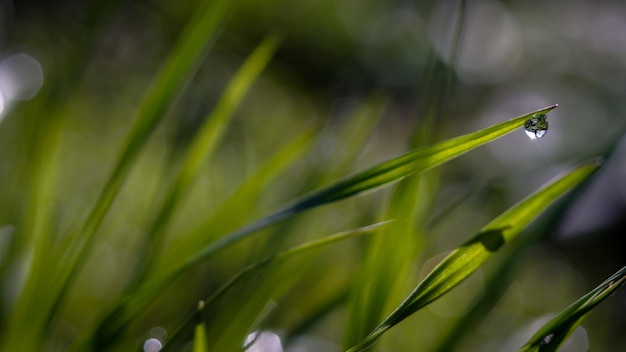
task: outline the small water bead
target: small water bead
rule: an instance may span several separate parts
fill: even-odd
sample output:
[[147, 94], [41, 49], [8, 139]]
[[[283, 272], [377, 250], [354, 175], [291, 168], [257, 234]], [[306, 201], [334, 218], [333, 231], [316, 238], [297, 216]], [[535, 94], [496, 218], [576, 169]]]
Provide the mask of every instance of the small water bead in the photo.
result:
[[554, 334], [550, 334], [546, 336], [541, 340], [540, 346], [545, 346], [551, 343], [554, 337]]
[[542, 138], [547, 132], [548, 127], [547, 114], [542, 114], [536, 115], [536, 113], [533, 117], [527, 120], [524, 125], [525, 132], [527, 136], [531, 139], [535, 139]]

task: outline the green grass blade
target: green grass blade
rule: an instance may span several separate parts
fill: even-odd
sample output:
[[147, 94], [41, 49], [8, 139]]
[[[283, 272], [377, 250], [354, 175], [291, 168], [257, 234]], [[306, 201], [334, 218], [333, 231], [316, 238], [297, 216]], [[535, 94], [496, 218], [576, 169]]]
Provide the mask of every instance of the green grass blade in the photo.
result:
[[268, 216], [216, 241], [189, 258], [183, 265], [172, 272], [175, 276], [207, 258], [220, 250], [229, 246], [257, 231], [263, 229], [311, 208], [331, 203], [363, 192], [370, 191], [413, 174], [429, 170], [479, 146], [494, 140], [522, 126], [527, 119], [535, 114], [544, 114], [554, 109], [556, 104], [524, 115], [482, 130], [442, 142], [431, 146], [420, 148], [401, 156], [375, 166], [308, 195]]
[[[124, 182], [134, 161], [154, 130], [207, 53], [234, 3], [227, 0], [205, 1], [194, 17], [181, 35], [175, 47], [157, 75], [141, 104], [135, 118], [134, 124], [129, 134], [112, 173], [83, 226], [80, 233], [74, 236], [74, 241], [60, 260], [58, 265], [60, 269], [53, 287], [47, 290], [47, 295], [53, 303], [49, 314], [50, 318], [59, 306], [70, 286], [85, 262], [96, 239], [99, 228]], [[44, 310], [48, 308], [33, 302], [32, 305]]]
[[[258, 231], [274, 225], [306, 210], [334, 202], [366, 191], [370, 191], [401, 179], [409, 175], [429, 170], [479, 146], [494, 140], [522, 126], [527, 119], [536, 114], [545, 114], [557, 106], [553, 105], [512, 119], [476, 132], [444, 141], [431, 146], [420, 148], [401, 156], [382, 163], [301, 198], [293, 203], [282, 208], [272, 214], [217, 240], [190, 256], [182, 263], [163, 275], [146, 283], [126, 299], [106, 320], [105, 326], [100, 326], [106, 330], [117, 329], [127, 321], [156, 295], [181, 274], [220, 251], [248, 237]], [[108, 339], [105, 333], [101, 338]]]
[[[338, 233], [319, 239], [308, 242], [267, 257], [253, 264], [249, 265], [240, 271], [223, 285], [202, 303], [203, 309], [214, 304], [219, 299], [229, 290], [246, 277], [262, 268], [274, 263], [288, 259], [294, 256], [339, 242], [348, 239], [360, 236], [368, 235], [374, 233], [378, 230], [389, 225], [393, 221], [382, 222]], [[178, 331], [170, 338], [175, 341], [180, 339], [179, 335], [184, 333], [185, 327], [189, 327], [193, 322], [194, 316], [189, 316]]]
[[431, 146], [419, 148], [402, 156], [395, 158], [347, 178], [321, 190], [312, 193], [286, 209], [287, 212], [300, 211], [346, 198], [364, 192], [373, 190], [377, 188], [399, 180], [407, 176], [429, 170], [455, 158], [477, 147], [490, 142], [522, 126], [529, 117], [535, 114], [546, 114], [557, 106], [554, 105], [469, 134], [444, 141]]
[[289, 249], [272, 256], [266, 258], [254, 264], [250, 265], [242, 270], [218, 290], [212, 296], [206, 300], [206, 304], [210, 305], [218, 299], [229, 289], [240, 280], [254, 271], [277, 261], [286, 259], [292, 256], [324, 246], [343, 240], [354, 237], [369, 234], [392, 222], [390, 220], [378, 223], [346, 231], [317, 240], [312, 241]]
[[154, 257], [160, 252], [163, 236], [168, 223], [179, 202], [184, 196], [207, 160], [212, 154], [220, 140], [235, 110], [241, 103], [247, 92], [270, 60], [278, 46], [280, 39], [277, 35], [271, 35], [264, 40], [249, 57], [230, 82], [214, 110], [209, 115], [192, 141], [185, 153], [181, 167], [160, 209], [157, 213], [147, 233], [148, 238], [152, 241], [152, 248], [141, 254], [144, 258], [139, 261], [144, 264], [137, 274], [136, 280], [140, 279], [150, 262], [146, 256], [150, 253]]
[[109, 209], [140, 150], [144, 145], [173, 102], [178, 96], [199, 65], [211, 46], [234, 2], [225, 0], [219, 1], [206, 1], [195, 17], [185, 29], [169, 57], [157, 75], [140, 106], [133, 126], [113, 172], [100, 196], [85, 225], [83, 235], [88, 246]]
[[618, 271], [594, 289], [579, 299], [563, 311], [540, 329], [530, 339], [519, 351], [528, 351], [555, 352], [582, 321], [586, 315], [600, 303], [621, 287], [626, 283], [626, 266]]
[[197, 321], [194, 330], [193, 348], [193, 352], [209, 352], [208, 343], [208, 339], [206, 331], [206, 324], [202, 321], [201, 317], [201, 313], [204, 309], [204, 302], [200, 301], [198, 305], [198, 310], [196, 316]]
[[[223, 201], [219, 205], [217, 209], [196, 229], [179, 244], [173, 244], [169, 254], [178, 258], [206, 245], [218, 235], [230, 232], [240, 226], [240, 219], [249, 217], [256, 205], [256, 200], [262, 197], [262, 192], [286, 169], [302, 157], [311, 149], [313, 142], [319, 130], [315, 127], [304, 132], [285, 145], [248, 178], [242, 185]], [[173, 259], [164, 261], [165, 263], [180, 262]]]
[[[368, 238], [367, 250], [364, 256], [361, 272], [353, 287], [348, 320], [344, 334], [344, 347], [349, 348], [364, 338], [380, 321], [391, 306], [393, 300], [401, 298], [406, 293], [401, 290], [405, 282], [397, 277], [406, 277], [417, 255], [424, 244], [423, 230], [420, 226], [427, 209], [425, 204], [436, 187], [430, 181], [430, 174], [425, 173], [402, 180], [395, 188], [389, 204], [383, 218], [398, 220], [393, 224], [381, 230], [382, 234]], [[402, 246], [396, 245], [402, 242]]]
[[349, 351], [361, 351], [367, 349], [386, 331], [417, 311], [445, 294], [475, 271], [490, 258], [506, 243], [510, 241], [541, 212], [559, 197], [585, 180], [599, 168], [595, 163], [585, 165], [556, 180], [520, 202], [495, 219], [486, 226], [476, 235], [458, 248], [449, 255], [421, 282], [402, 304], [362, 341]]

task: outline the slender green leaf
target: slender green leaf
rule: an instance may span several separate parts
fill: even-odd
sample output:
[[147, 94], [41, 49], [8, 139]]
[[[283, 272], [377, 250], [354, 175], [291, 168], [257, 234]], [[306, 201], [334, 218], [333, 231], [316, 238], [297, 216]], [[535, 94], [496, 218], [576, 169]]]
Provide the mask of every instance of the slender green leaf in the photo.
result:
[[[240, 271], [216, 291], [202, 303], [202, 310], [212, 305], [229, 290], [242, 280], [258, 270], [269, 265], [292, 257], [298, 255], [348, 239], [355, 237], [371, 234], [393, 222], [391, 220], [382, 222], [342, 232], [296, 246], [271, 256], [269, 256], [256, 263], [249, 265]], [[179, 339], [179, 335], [184, 332], [185, 328], [189, 326], [193, 323], [194, 316], [190, 316], [185, 321], [180, 329], [172, 336], [171, 340], [175, 340]]]
[[201, 317], [201, 313], [204, 308], [204, 302], [200, 300], [198, 307], [198, 311], [197, 315], [198, 317], [198, 321], [195, 326], [194, 331], [193, 352], [209, 352], [208, 345], [208, 340], [206, 330], [206, 324], [202, 321]]
[[556, 199], [585, 180], [598, 169], [598, 165], [594, 163], [585, 165], [556, 180], [520, 202], [492, 221], [477, 234], [454, 251], [443, 260], [415, 289], [399, 307], [394, 311], [360, 343], [353, 347], [349, 351], [362, 351], [368, 348], [386, 331], [417, 311], [445, 294], [475, 271], [489, 259], [505, 244], [517, 236], [525, 226], [529, 223]]
[[[380, 230], [382, 234], [368, 238], [367, 248], [358, 278], [353, 286], [353, 291], [350, 302], [350, 313], [344, 334], [344, 347], [349, 348], [364, 338], [380, 321], [391, 306], [393, 300], [401, 298], [405, 294], [402, 290], [405, 281], [397, 278], [407, 276], [424, 242], [421, 224], [427, 209], [424, 205], [436, 188], [429, 179], [429, 174], [424, 173], [404, 179], [396, 186], [383, 218], [399, 220], [392, 225]], [[402, 246], [397, 245], [402, 242]]]
[[601, 284], [569, 306], [535, 333], [530, 339], [519, 351], [522, 352], [532, 351], [541, 352], [556, 352], [562, 344], [569, 336], [580, 324], [586, 315], [600, 303], [626, 283], [626, 267], [623, 267]]
[[[39, 350], [54, 308], [54, 296], [49, 294], [49, 286], [54, 286], [55, 282], [47, 270], [56, 264], [51, 238], [54, 234], [55, 220], [54, 207], [49, 206], [57, 201], [58, 173], [63, 140], [69, 109], [77, 100], [67, 98], [78, 93], [77, 87], [85, 76], [85, 71], [89, 64], [89, 58], [94, 52], [94, 44], [101, 33], [100, 28], [110, 17], [118, 1], [93, 1], [86, 9], [82, 34], [73, 38], [78, 40], [72, 48], [67, 48], [64, 66], [47, 72], [45, 88], [41, 92], [40, 105], [31, 104], [35, 109], [26, 115], [24, 121], [29, 132], [24, 139], [29, 144], [30, 154], [26, 157], [28, 170], [25, 174], [32, 178], [29, 187], [25, 187], [30, 193], [29, 206], [26, 216], [25, 227], [15, 239], [10, 259], [23, 255], [33, 258], [28, 266], [26, 281], [12, 309], [9, 319], [3, 322], [2, 341], [0, 349], [13, 350], [17, 348], [25, 350]], [[0, 280], [6, 269], [13, 270], [12, 265], [3, 265], [0, 269]], [[23, 247], [32, 247], [32, 252], [26, 255]]]
[[[240, 225], [237, 221], [241, 218], [247, 218], [256, 206], [256, 200], [260, 198], [262, 192], [271, 182], [276, 181], [278, 175], [302, 157], [311, 147], [319, 129], [315, 127], [304, 132], [288, 143], [277, 152], [246, 180], [242, 185], [223, 201], [219, 205], [217, 209], [196, 229], [191, 232], [188, 239], [181, 244], [172, 246], [180, 247], [170, 251], [174, 256], [183, 253], [192, 253], [197, 248], [201, 248], [214, 239], [215, 234], [223, 234], [233, 230]], [[177, 262], [173, 260], [164, 260], [165, 263]], [[162, 271], [156, 268], [156, 272]]]
[[401, 179], [409, 175], [429, 170], [479, 146], [494, 140], [522, 126], [527, 119], [536, 114], [545, 114], [557, 106], [553, 105], [521, 116], [476, 132], [444, 141], [431, 146], [420, 148], [401, 156], [385, 162], [340, 181], [327, 187], [309, 194], [291, 204], [284, 207], [272, 214], [215, 241], [189, 257], [181, 264], [175, 267], [165, 274], [144, 284], [124, 300], [111, 314], [101, 326], [104, 330], [100, 332], [101, 338], [108, 339], [106, 330], [117, 329], [128, 321], [171, 282], [184, 272], [218, 252], [248, 237], [254, 233], [314, 207], [325, 205], [366, 191], [370, 191]]
[[374, 167], [347, 178], [321, 190], [311, 193], [283, 211], [290, 213], [307, 209], [340, 200], [367, 191], [371, 191], [386, 184], [397, 181], [407, 176], [431, 169], [455, 158], [479, 146], [492, 141], [522, 126], [529, 117], [535, 114], [546, 114], [557, 106], [554, 105], [469, 134], [451, 139], [429, 146], [417, 149], [404, 155], [380, 164]]
[[317, 240], [300, 245], [266, 258], [254, 264], [250, 265], [242, 270], [205, 301], [207, 305], [211, 304], [224, 294], [231, 287], [243, 278], [252, 272], [262, 267], [270, 264], [279, 260], [283, 260], [298, 254], [332, 244], [339, 241], [358, 236], [369, 234], [390, 223], [392, 221], [386, 221], [346, 231]]
[[269, 35], [256, 49], [249, 57], [230, 82], [214, 110], [209, 115], [185, 152], [182, 165], [160, 209], [157, 213], [147, 233], [148, 238], [152, 241], [152, 248], [142, 253], [143, 258], [139, 262], [144, 264], [137, 273], [135, 279], [139, 281], [150, 262], [147, 257], [149, 253], [154, 256], [160, 252], [166, 227], [179, 202], [184, 196], [207, 160], [212, 154], [221, 139], [234, 111], [240, 104], [249, 89], [273, 55], [280, 41], [279, 35]]
[[208, 51], [234, 2], [223, 0], [219, 1], [206, 1], [185, 29], [168, 59], [157, 75], [140, 106], [132, 129], [129, 134], [125, 145], [122, 149], [118, 162], [88, 219], [85, 224], [83, 233], [84, 241], [79, 251], [85, 253], [84, 248], [89, 248], [101, 223], [118, 193], [137, 155], [182, 89], [193, 74]]
[[314, 192], [264, 218], [249, 225], [216, 241], [193, 255], [182, 265], [171, 272], [175, 276], [207, 258], [220, 250], [229, 246], [257, 231], [263, 229], [311, 208], [334, 202], [363, 192], [370, 191], [413, 174], [429, 170], [479, 146], [494, 140], [522, 126], [527, 119], [536, 114], [545, 114], [555, 108], [557, 104], [524, 115], [482, 130], [442, 142], [431, 146], [420, 148], [399, 157], [392, 159]]
[[[508, 246], [505, 252], [501, 254], [498, 262], [491, 266], [496, 269], [487, 275], [484, 286], [484, 291], [477, 294], [459, 319], [457, 319], [447, 331], [440, 335], [438, 341], [431, 350], [439, 352], [454, 351], [465, 341], [466, 337], [472, 336], [473, 327], [488, 316], [501, 299], [518, 271], [525, 249], [544, 238], [556, 229], [562, 222], [564, 217], [571, 205], [575, 203], [591, 183], [589, 183], [562, 197], [557, 207], [553, 207], [551, 212], [541, 224], [515, 242], [512, 246]], [[604, 151], [601, 160], [609, 160], [615, 149], [615, 143]], [[437, 218], [445, 218], [444, 213]]]
[[58, 309], [60, 302], [86, 260], [95, 242], [96, 236], [101, 224], [115, 199], [140, 151], [173, 102], [178, 96], [207, 53], [235, 2], [226, 0], [204, 1], [181, 35], [167, 60], [159, 71], [142, 102], [136, 115], [133, 126], [126, 140], [114, 169], [96, 203], [90, 213], [79, 235], [73, 237], [75, 240], [62, 258], [60, 265], [63, 271], [59, 274], [57, 286], [52, 292], [48, 292], [54, 301], [54, 310]]

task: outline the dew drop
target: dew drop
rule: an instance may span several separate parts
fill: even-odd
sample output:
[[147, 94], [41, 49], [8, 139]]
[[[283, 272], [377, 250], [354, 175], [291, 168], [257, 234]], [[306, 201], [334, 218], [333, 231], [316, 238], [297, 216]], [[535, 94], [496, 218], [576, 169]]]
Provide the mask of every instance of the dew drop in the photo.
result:
[[550, 344], [550, 343], [553, 339], [554, 338], [554, 334], [550, 334], [546, 336], [545, 336], [541, 342], [540, 345], [544, 346]]
[[547, 115], [543, 114], [538, 115], [533, 115], [533, 117], [527, 120], [524, 125], [525, 132], [527, 136], [531, 139], [538, 139], [543, 137], [547, 132], [548, 126]]

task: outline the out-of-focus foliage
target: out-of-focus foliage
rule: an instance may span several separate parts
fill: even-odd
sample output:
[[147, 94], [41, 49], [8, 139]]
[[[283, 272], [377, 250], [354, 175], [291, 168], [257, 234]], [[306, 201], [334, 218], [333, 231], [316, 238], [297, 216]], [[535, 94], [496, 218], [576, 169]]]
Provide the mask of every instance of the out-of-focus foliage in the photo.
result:
[[[626, 78], [626, 4], [619, 1], [428, 1], [316, 0], [56, 1], [0, 2], [0, 347], [53, 351], [75, 349], [150, 350], [158, 343], [175, 350], [233, 350], [245, 345], [267, 351], [298, 349], [336, 351], [353, 345], [386, 317], [442, 259], [492, 220], [552, 178], [593, 157], [605, 155], [605, 167], [586, 184], [559, 201], [504, 250], [457, 287], [390, 330], [374, 347], [381, 350], [518, 350], [549, 319], [625, 264], [621, 238], [626, 210], [626, 124], [623, 82]], [[595, 307], [563, 346], [564, 351], [608, 350], [625, 345], [624, 292]], [[371, 235], [343, 240], [272, 263], [238, 280], [214, 303], [198, 311], [198, 302], [210, 297], [240, 271], [305, 243], [324, 243], [320, 237], [386, 220], [395, 221]], [[451, 140], [556, 103], [560, 106], [548, 115], [549, 129], [544, 138], [531, 140], [519, 129], [497, 140]], [[311, 193], [338, 182], [395, 170], [373, 168], [414, 150], [421, 159], [412, 171], [341, 193]], [[246, 230], [246, 226], [273, 213], [284, 204], [296, 207], [286, 217]], [[296, 202], [309, 196], [325, 205], [301, 214]], [[351, 195], [414, 173], [397, 184], [355, 198]], [[167, 342], [186, 321], [190, 327], [168, 346]], [[213, 244], [221, 248], [209, 256], [197, 254]], [[450, 162], [450, 157], [468, 150], [489, 143]], [[240, 241], [218, 246], [233, 233]], [[236, 236], [242, 228], [255, 236]], [[427, 146], [443, 146], [438, 155]]]

